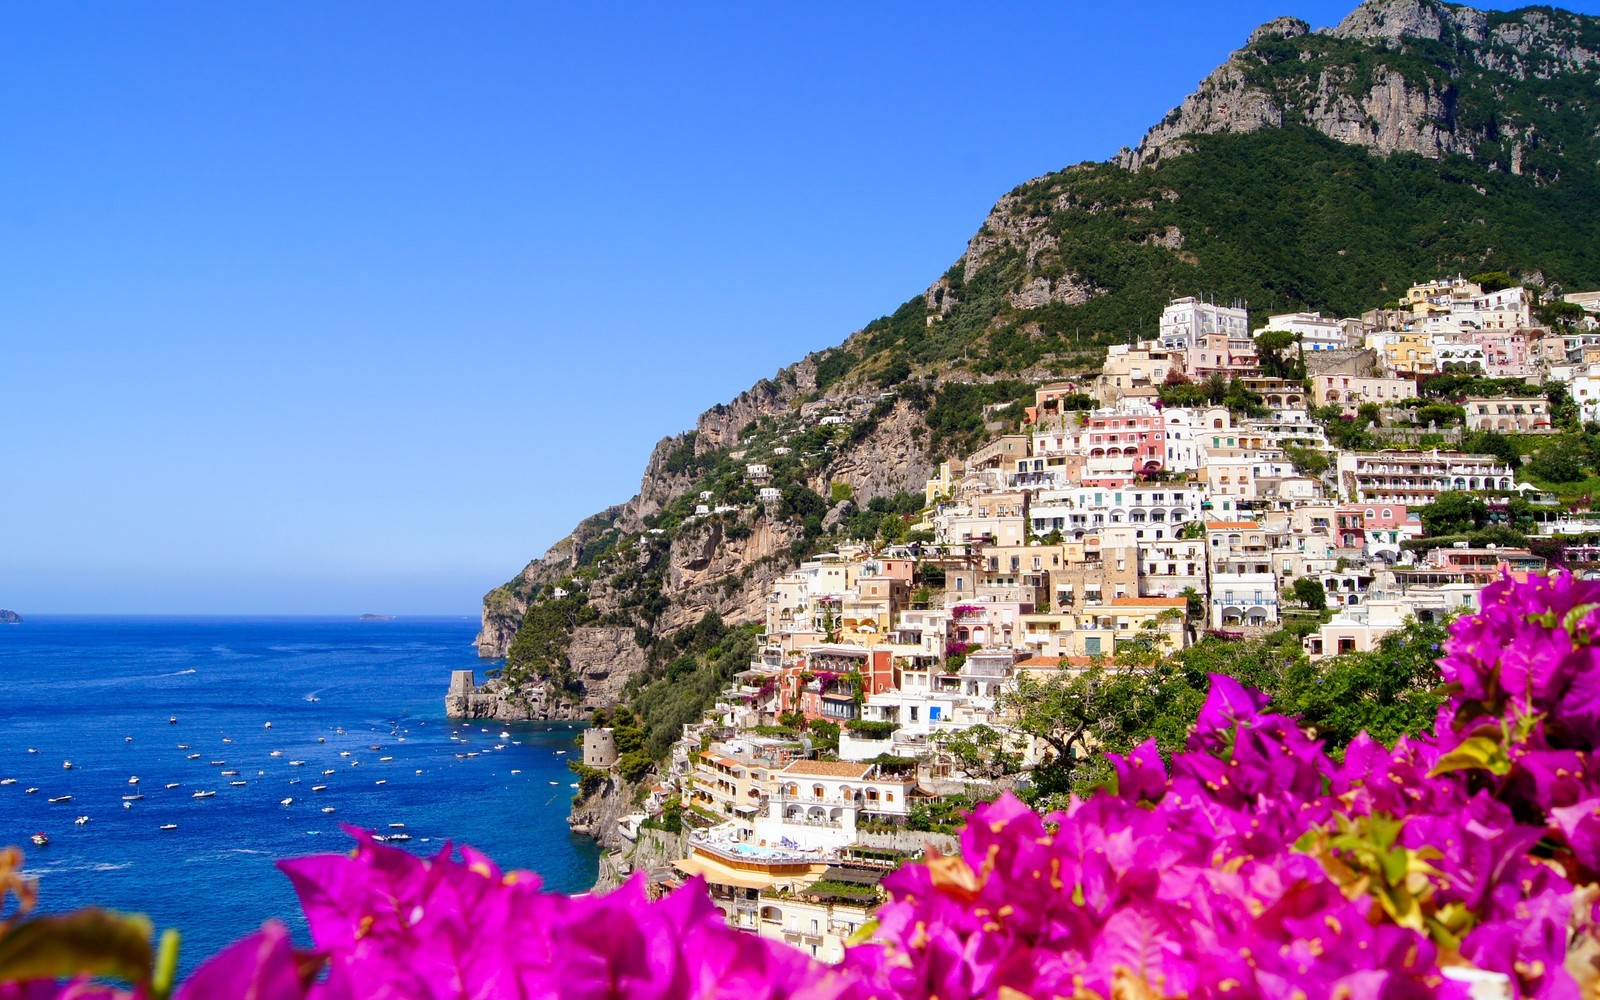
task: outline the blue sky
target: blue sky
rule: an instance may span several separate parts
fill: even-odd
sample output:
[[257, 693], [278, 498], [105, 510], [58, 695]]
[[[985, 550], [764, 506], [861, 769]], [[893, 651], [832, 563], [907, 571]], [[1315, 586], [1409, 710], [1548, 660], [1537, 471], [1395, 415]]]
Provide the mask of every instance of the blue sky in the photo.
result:
[[923, 288], [956, 258], [994, 200], [1021, 180], [1131, 144], [1264, 20], [1289, 12], [1320, 26], [1338, 21], [1350, 3], [1273, 1], [1224, 4], [838, 4], [548, 7], [522, 3], [12, 4], [0, 9], [0, 582], [0, 606], [30, 612], [462, 613], [591, 512], [632, 496], [652, 444], [786, 363], [833, 343]]

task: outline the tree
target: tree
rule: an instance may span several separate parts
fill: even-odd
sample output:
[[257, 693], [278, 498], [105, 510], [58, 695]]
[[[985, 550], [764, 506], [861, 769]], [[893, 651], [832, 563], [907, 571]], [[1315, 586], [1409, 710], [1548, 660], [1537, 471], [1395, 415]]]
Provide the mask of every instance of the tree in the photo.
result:
[[1329, 457], [1320, 451], [1284, 444], [1282, 450], [1296, 471], [1303, 475], [1316, 478], [1327, 472], [1331, 465]]
[[1462, 424], [1465, 419], [1465, 410], [1462, 406], [1445, 403], [1431, 403], [1417, 408], [1415, 415], [1415, 422], [1422, 426], [1432, 425], [1441, 427]]
[[1446, 491], [1437, 495], [1432, 503], [1420, 508], [1419, 515], [1427, 535], [1442, 535], [1467, 534], [1483, 526], [1487, 518], [1487, 506], [1482, 499], [1470, 493], [1458, 491]]
[[983, 724], [979, 724], [960, 731], [935, 736], [935, 741], [940, 751], [947, 755], [969, 776], [979, 780], [990, 781], [1019, 773], [1022, 769], [1024, 746], [1015, 734]]
[[1564, 434], [1545, 442], [1534, 454], [1526, 467], [1530, 474], [1550, 483], [1580, 482], [1587, 477], [1586, 465], [1589, 459], [1587, 443], [1580, 435]]
[[1468, 453], [1493, 455], [1515, 469], [1521, 465], [1521, 454], [1515, 442], [1506, 435], [1493, 431], [1475, 431], [1464, 434], [1460, 443], [1461, 450]]
[[1444, 695], [1436, 659], [1449, 631], [1443, 622], [1423, 623], [1411, 618], [1399, 629], [1384, 636], [1374, 650], [1328, 658], [1315, 664], [1301, 663], [1289, 669], [1281, 686], [1273, 694], [1273, 710], [1298, 715], [1331, 750], [1341, 750], [1362, 731], [1390, 747], [1400, 736], [1420, 732], [1432, 724]]
[[1191, 622], [1203, 622], [1206, 618], [1206, 609], [1205, 600], [1195, 587], [1185, 587], [1181, 594], [1186, 599], [1186, 617]]
[[1490, 293], [1502, 290], [1510, 287], [1515, 283], [1513, 278], [1505, 271], [1492, 271], [1471, 276], [1469, 280], [1473, 283], [1479, 285], [1483, 293]]
[[1327, 598], [1325, 588], [1321, 581], [1311, 577], [1299, 577], [1294, 581], [1292, 589], [1294, 598], [1308, 609], [1319, 611], [1325, 610], [1327, 606]]
[[1255, 337], [1255, 344], [1260, 363], [1260, 371], [1264, 376], [1286, 379], [1304, 378], [1303, 367], [1296, 352], [1300, 339], [1297, 335], [1287, 331], [1269, 329], [1262, 332]]

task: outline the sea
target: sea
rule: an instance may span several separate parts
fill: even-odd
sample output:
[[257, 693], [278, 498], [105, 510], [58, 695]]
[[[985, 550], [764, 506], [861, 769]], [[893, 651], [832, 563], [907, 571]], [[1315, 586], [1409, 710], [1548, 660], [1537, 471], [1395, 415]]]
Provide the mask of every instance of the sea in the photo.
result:
[[[570, 834], [565, 822], [574, 788], [567, 761], [580, 753], [580, 725], [449, 721], [442, 708], [451, 669], [485, 669], [471, 644], [478, 623], [467, 618], [176, 617], [30, 616], [20, 625], [0, 625], [0, 834], [0, 845], [20, 845], [39, 884], [40, 911], [63, 911], [90, 904], [149, 914], [157, 928], [175, 927], [183, 934], [182, 971], [271, 918], [283, 919], [301, 945], [310, 944], [290, 882], [274, 867], [277, 859], [350, 850], [345, 824], [410, 839], [393, 845], [430, 857], [450, 843], [480, 848], [504, 868], [535, 869], [550, 891], [582, 892], [595, 882], [598, 853], [591, 839]], [[30, 843], [35, 833], [46, 834], [47, 847]]]

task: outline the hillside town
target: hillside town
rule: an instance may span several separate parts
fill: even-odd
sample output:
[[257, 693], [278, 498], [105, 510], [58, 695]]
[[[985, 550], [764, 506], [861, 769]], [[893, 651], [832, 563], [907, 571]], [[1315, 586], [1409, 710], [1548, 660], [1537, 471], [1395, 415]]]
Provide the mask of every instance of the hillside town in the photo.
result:
[[[620, 827], [630, 842], [668, 813], [688, 831], [685, 857], [635, 860], [659, 886], [701, 875], [731, 924], [835, 961], [879, 904], [881, 876], [938, 835], [910, 822], [943, 797], [999, 782], [1020, 783], [1052, 747], [1013, 728], [1018, 684], [1273, 632], [1289, 613], [1318, 614], [1301, 643], [1309, 661], [1368, 651], [1409, 621], [1439, 621], [1472, 607], [1482, 585], [1501, 574], [1544, 570], [1554, 551], [1573, 566], [1600, 560], [1600, 547], [1535, 545], [1600, 531], [1587, 496], [1560, 494], [1528, 472], [1541, 444], [1600, 416], [1600, 292], [1564, 296], [1565, 308], [1539, 311], [1529, 290], [1448, 277], [1413, 285], [1399, 301], [1348, 319], [1303, 312], [1270, 316], [1255, 326], [1245, 305], [1179, 297], [1161, 312], [1158, 337], [1111, 348], [1098, 376], [1040, 385], [1019, 425], [940, 465], [902, 542], [837, 545], [781, 577], [768, 595], [758, 654], [700, 722], [685, 726], [670, 761]], [[954, 749], [978, 730], [1017, 765], [1003, 778]], [[585, 732], [584, 767], [612, 771], [619, 758], [610, 727]], [[779, 502], [760, 463], [745, 468], [761, 504]], [[821, 406], [808, 419], [846, 421], [842, 408]], [[708, 495], [693, 517], [723, 514]], [[1473, 452], [1472, 442], [1498, 441], [1495, 452]]]

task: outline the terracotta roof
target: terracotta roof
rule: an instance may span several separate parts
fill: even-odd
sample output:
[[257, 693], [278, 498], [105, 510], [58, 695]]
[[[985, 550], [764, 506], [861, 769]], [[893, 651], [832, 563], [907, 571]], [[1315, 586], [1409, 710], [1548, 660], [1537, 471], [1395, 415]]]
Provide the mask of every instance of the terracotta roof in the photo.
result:
[[788, 765], [781, 773], [787, 775], [848, 778], [859, 780], [864, 778], [871, 769], [871, 764], [836, 761], [798, 760]]
[[1207, 522], [1205, 526], [1209, 529], [1261, 529], [1262, 525], [1256, 522], [1244, 521], [1236, 521], [1232, 522]]
[[1141, 607], [1182, 608], [1187, 607], [1187, 599], [1180, 597], [1176, 598], [1156, 597], [1132, 597], [1124, 596], [1114, 598], [1111, 603], [1111, 607]]
[[1063, 658], [1059, 656], [1032, 656], [1015, 664], [1020, 668], [1055, 667], [1059, 666]]

